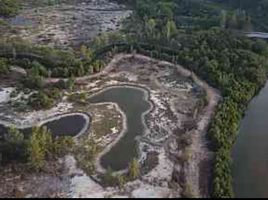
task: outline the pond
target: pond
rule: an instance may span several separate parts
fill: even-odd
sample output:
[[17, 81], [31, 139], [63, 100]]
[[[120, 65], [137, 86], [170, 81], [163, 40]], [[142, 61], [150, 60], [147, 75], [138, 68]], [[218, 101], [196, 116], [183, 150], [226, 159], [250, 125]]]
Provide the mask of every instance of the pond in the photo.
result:
[[262, 198], [268, 197], [268, 129], [268, 82], [258, 96], [253, 99], [249, 106], [245, 116], [241, 124], [239, 136], [233, 150], [233, 161], [234, 159], [233, 167], [234, 189], [236, 197], [247, 198], [251, 197]]
[[[88, 117], [84, 114], [67, 114], [69, 115], [58, 116], [57, 118], [53, 118], [50, 120], [42, 124], [41, 126], [46, 126], [51, 132], [54, 137], [59, 136], [69, 136], [73, 137], [79, 135], [83, 133], [88, 129], [89, 123], [89, 117]], [[8, 129], [5, 125], [0, 125], [0, 136], [6, 133], [7, 133]], [[30, 128], [20, 129], [20, 130], [27, 135], [31, 133], [31, 127], [28, 127]]]
[[116, 103], [125, 114], [126, 116], [127, 129], [123, 136], [116, 145], [112, 147], [110, 151], [102, 156], [101, 161], [101, 165], [106, 169], [110, 168], [115, 171], [123, 170], [123, 169], [127, 168], [132, 159], [138, 157], [138, 151], [136, 137], [142, 135], [145, 129], [143, 121], [143, 114], [150, 109], [151, 105], [145, 98], [146, 92], [138, 88], [130, 87], [112, 87], [90, 98], [89, 101], [92, 103], [98, 103], [111, 102]]

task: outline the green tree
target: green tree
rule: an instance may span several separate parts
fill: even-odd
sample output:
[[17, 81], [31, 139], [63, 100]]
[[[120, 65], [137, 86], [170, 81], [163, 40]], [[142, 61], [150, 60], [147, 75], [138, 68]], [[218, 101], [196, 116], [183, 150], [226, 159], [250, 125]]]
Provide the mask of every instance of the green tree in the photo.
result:
[[45, 162], [45, 152], [44, 152], [42, 147], [40, 143], [39, 132], [37, 128], [34, 128], [32, 134], [31, 138], [30, 138], [28, 146], [29, 162], [31, 167], [37, 171], [38, 171], [44, 166]]
[[118, 184], [118, 186], [121, 190], [123, 188], [126, 182], [126, 178], [122, 175], [118, 175], [117, 178]]
[[134, 158], [129, 165], [129, 176], [131, 179], [135, 179], [139, 177], [140, 175], [140, 168], [138, 160], [135, 158]]
[[8, 132], [5, 136], [5, 141], [15, 146], [22, 143], [24, 140], [24, 135], [14, 126], [13, 126], [9, 128]]
[[[0, 149], [3, 149], [0, 151], [2, 151], [4, 160], [14, 160], [12, 159], [20, 160], [24, 160], [26, 156], [25, 145], [26, 144], [25, 141], [24, 134], [19, 131], [19, 130], [12, 126], [12, 127], [9, 128], [7, 133], [5, 134], [4, 135], [4, 141], [2, 145], [1, 145], [0, 143]], [[1, 147], [2, 146], [2, 148]]]
[[167, 40], [170, 40], [171, 37], [175, 35], [176, 35], [177, 31], [177, 28], [175, 22], [173, 20], [169, 20], [166, 25], [166, 34]]
[[149, 37], [153, 37], [154, 39], [154, 33], [156, 30], [155, 29], [157, 24], [156, 23], [155, 19], [151, 19], [153, 18], [149, 19], [146, 23], [146, 26], [147, 34]]
[[7, 74], [9, 71], [10, 70], [6, 59], [4, 58], [0, 58], [0, 75], [3, 74]]

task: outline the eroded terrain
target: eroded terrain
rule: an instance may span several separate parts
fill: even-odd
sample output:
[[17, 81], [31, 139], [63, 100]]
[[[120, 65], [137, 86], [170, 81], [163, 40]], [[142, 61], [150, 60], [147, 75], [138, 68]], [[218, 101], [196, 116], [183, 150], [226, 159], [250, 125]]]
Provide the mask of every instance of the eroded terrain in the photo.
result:
[[[202, 181], [202, 176], [209, 176], [199, 165], [210, 161], [211, 155], [206, 146], [205, 133], [209, 122], [219, 99], [218, 93], [190, 72], [179, 66], [149, 58], [144, 56], [132, 54], [120, 54], [115, 56], [102, 72], [96, 75], [75, 79], [80, 86], [74, 93], [67, 93], [58, 106], [48, 111], [21, 113], [9, 111], [8, 115], [15, 123], [19, 115], [21, 120], [37, 119], [41, 121], [50, 116], [68, 112], [83, 112], [88, 114], [92, 117], [91, 127], [87, 133], [78, 138], [76, 142], [79, 150], [61, 160], [60, 165], [64, 168], [59, 175], [65, 178], [60, 179], [62, 187], [59, 189], [61, 196], [72, 197], [177, 197], [184, 196], [188, 193], [197, 197], [207, 195], [208, 188], [207, 183]], [[100, 158], [110, 150], [125, 133], [127, 128], [124, 123], [126, 117], [124, 112], [114, 103], [93, 104], [86, 100], [98, 92], [111, 87], [137, 87], [143, 90], [148, 102], [152, 105], [151, 109], [144, 114], [143, 118], [145, 131], [136, 138], [139, 151], [138, 159], [141, 166], [141, 176], [136, 180], [128, 182], [122, 187], [104, 187], [101, 180], [100, 175], [106, 171], [100, 164]], [[87, 151], [88, 145], [93, 141], [97, 146], [98, 155], [94, 160], [95, 170], [90, 172], [87, 157], [82, 153]], [[37, 195], [34, 191], [24, 189], [25, 182], [19, 180], [13, 180], [20, 189], [20, 194], [35, 196], [48, 193], [49, 187], [42, 187], [43, 191]], [[84, 93], [87, 97], [81, 102], [71, 96]], [[34, 180], [28, 180], [28, 184], [34, 184]], [[8, 118], [6, 114], [5, 121]]]
[[126, 17], [130, 15], [131, 11], [122, 6], [107, 0], [81, 0], [77, 1], [69, 0], [71, 1], [66, 1], [57, 5], [52, 5], [34, 6], [35, 4], [30, 1], [26, 1], [21, 12], [15, 17], [8, 20], [11, 25], [10, 29], [3, 34], [10, 37], [18, 36], [34, 43], [61, 47], [76, 46], [84, 42], [87, 42], [102, 32], [112, 31], [118, 29], [120, 26], [120, 22]]

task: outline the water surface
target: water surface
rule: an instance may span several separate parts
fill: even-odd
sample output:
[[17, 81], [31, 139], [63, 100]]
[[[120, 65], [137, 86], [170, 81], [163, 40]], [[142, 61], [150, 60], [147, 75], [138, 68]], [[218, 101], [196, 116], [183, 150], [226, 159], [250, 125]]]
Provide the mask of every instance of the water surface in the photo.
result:
[[257, 97], [253, 99], [249, 106], [245, 116], [241, 124], [240, 131], [237, 141], [234, 147], [233, 154], [234, 164], [233, 162], [233, 167], [234, 189], [236, 197], [246, 198], [251, 197], [268, 197], [268, 82]]
[[[71, 136], [73, 137], [79, 134], [84, 128], [87, 122], [87, 121], [84, 116], [73, 114], [75, 115], [64, 116], [61, 118], [53, 120], [43, 124], [42, 126], [46, 126], [51, 132], [54, 137], [61, 136]], [[3, 134], [7, 133], [8, 129], [8, 128], [3, 125], [0, 124], [0, 137], [4, 135]], [[32, 128], [27, 128], [19, 130], [21, 131], [27, 135], [29, 135], [31, 132]]]
[[142, 114], [150, 109], [150, 103], [145, 100], [145, 95], [144, 91], [130, 87], [117, 87], [108, 89], [93, 97], [89, 101], [92, 103], [97, 103], [110, 102], [117, 103], [122, 110], [126, 114], [127, 120], [127, 131], [118, 143], [106, 154], [101, 158], [101, 163], [104, 168], [110, 168], [115, 171], [122, 170], [128, 167], [128, 165], [132, 159], [138, 156], [137, 147], [136, 137], [143, 134], [144, 130], [144, 125], [142, 121]]

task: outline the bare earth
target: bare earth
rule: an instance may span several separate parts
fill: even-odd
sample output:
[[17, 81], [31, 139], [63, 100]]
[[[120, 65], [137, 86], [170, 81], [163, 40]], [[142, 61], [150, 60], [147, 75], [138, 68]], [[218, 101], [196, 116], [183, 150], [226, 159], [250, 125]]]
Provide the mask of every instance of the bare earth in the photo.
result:
[[[76, 159], [73, 155], [68, 155], [63, 160], [65, 171], [60, 175], [64, 177], [62, 184], [65, 192], [63, 196], [72, 197], [176, 197], [185, 196], [185, 190], [192, 196], [197, 197], [208, 197], [208, 192], [209, 174], [203, 166], [210, 162], [213, 155], [207, 148], [206, 132], [210, 121], [213, 116], [220, 97], [219, 93], [189, 71], [180, 66], [136, 54], [118, 54], [113, 59], [101, 73], [75, 79], [82, 85], [79, 92], [86, 92], [89, 96], [108, 87], [123, 86], [127, 86], [138, 87], [144, 90], [148, 95], [148, 99], [154, 107], [144, 117], [144, 123], [147, 129], [138, 140], [140, 152], [140, 163], [148, 163], [149, 155], [155, 154], [157, 162], [150, 166], [150, 170], [145, 173], [137, 180], [127, 183], [124, 187], [120, 189], [116, 187], [104, 188], [96, 182], [78, 167]], [[42, 111], [37, 116], [47, 116], [47, 114], [81, 111], [87, 112], [93, 116], [93, 123], [95, 124], [87, 135], [87, 139], [93, 138], [102, 146], [100, 155], [106, 152], [124, 132], [124, 127], [122, 123], [125, 118], [124, 114], [116, 105], [108, 103], [100, 109], [94, 105], [90, 104], [85, 107], [72, 104], [62, 111], [56, 109], [49, 111]], [[117, 116], [116, 120], [110, 124], [102, 132], [100, 124], [104, 123], [108, 119], [104, 116]], [[187, 138], [191, 141], [186, 147], [182, 147], [182, 144], [178, 143], [182, 137]], [[96, 174], [103, 172], [103, 170], [96, 159]], [[27, 115], [34, 119], [37, 113], [28, 113]], [[47, 83], [56, 81], [59, 79], [48, 79]], [[65, 98], [61, 104], [70, 104]], [[205, 98], [208, 104], [201, 104]], [[14, 113], [10, 115], [16, 117], [19, 113]]]

